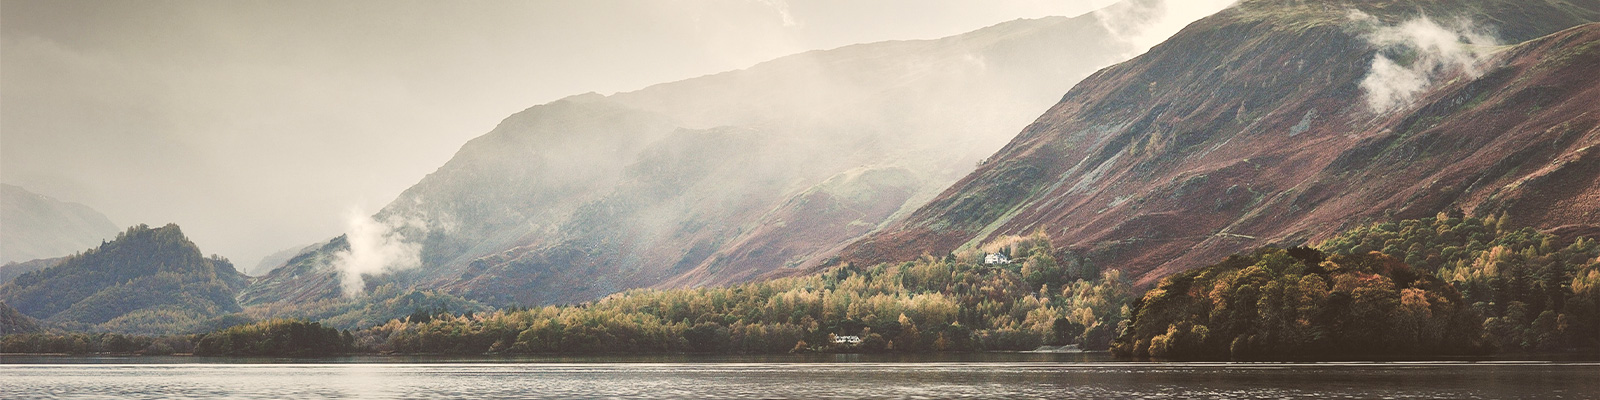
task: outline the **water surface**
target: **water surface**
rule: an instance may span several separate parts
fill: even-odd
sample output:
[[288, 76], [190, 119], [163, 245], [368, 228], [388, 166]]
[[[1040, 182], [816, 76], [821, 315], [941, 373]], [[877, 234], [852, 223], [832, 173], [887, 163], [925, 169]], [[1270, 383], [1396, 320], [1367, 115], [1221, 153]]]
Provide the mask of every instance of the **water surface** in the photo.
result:
[[494, 359], [362, 357], [324, 360], [220, 359], [185, 357], [100, 358], [0, 357], [0, 398], [536, 398], [1037, 398], [1206, 398], [1229, 399], [1337, 398], [1571, 399], [1600, 398], [1600, 362], [1561, 362], [1211, 363], [1119, 363], [1097, 355], [987, 355], [892, 357], [835, 356], [717, 357], [678, 356], [652, 357]]

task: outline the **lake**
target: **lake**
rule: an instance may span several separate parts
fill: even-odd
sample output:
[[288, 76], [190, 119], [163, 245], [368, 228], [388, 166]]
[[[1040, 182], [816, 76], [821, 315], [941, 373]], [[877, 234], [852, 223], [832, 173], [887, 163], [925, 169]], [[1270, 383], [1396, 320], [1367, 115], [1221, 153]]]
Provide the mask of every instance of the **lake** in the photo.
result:
[[1276, 399], [1293, 398], [1405, 399], [1418, 398], [1487, 399], [1567, 399], [1600, 398], [1600, 363], [1584, 361], [1501, 361], [1306, 363], [1177, 363], [1117, 362], [1102, 354], [984, 354], [905, 356], [826, 355], [752, 357], [724, 356], [464, 358], [397, 357], [356, 357], [320, 360], [244, 359], [184, 357], [0, 357], [0, 398], [487, 398], [785, 398], [800, 399], [823, 398], [1073, 398], [1096, 399], [1158, 398]]

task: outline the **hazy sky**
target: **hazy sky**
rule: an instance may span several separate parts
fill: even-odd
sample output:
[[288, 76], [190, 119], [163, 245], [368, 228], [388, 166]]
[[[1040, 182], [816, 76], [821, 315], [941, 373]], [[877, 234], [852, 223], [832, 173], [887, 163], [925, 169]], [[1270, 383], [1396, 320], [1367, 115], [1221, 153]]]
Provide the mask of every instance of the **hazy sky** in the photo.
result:
[[351, 208], [373, 212], [448, 159], [464, 141], [485, 133], [510, 113], [567, 96], [591, 91], [611, 93], [743, 67], [787, 54], [864, 42], [949, 36], [1017, 18], [1080, 14], [1111, 3], [1107, 0], [1015, 1], [974, 0], [814, 1], [748, 0], [518, 1], [514, 2], [286, 1], [4, 1], [0, 3], [0, 181], [96, 208], [121, 225], [178, 223], [204, 250], [252, 267], [265, 254], [339, 234]]

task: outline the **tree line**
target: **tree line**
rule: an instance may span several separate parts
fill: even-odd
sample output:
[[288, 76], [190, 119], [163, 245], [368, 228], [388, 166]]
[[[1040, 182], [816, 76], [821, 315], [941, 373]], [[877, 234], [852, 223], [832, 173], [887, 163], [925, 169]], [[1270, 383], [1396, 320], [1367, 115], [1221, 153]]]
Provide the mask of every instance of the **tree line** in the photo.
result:
[[[357, 343], [378, 352], [459, 354], [587, 353], [778, 353], [815, 351], [900, 352], [998, 350], [1031, 350], [1041, 345], [1080, 343], [1087, 348], [1106, 348], [1116, 333], [1128, 300], [1136, 295], [1119, 271], [1100, 271], [1068, 253], [1052, 251], [1044, 235], [1008, 238], [989, 247], [1013, 255], [1012, 264], [983, 264], [983, 251], [971, 251], [895, 264], [841, 267], [824, 273], [723, 287], [667, 290], [641, 289], [619, 293], [588, 304], [518, 309], [468, 315], [415, 315], [356, 332]], [[834, 343], [841, 336], [859, 336], [861, 343]]]

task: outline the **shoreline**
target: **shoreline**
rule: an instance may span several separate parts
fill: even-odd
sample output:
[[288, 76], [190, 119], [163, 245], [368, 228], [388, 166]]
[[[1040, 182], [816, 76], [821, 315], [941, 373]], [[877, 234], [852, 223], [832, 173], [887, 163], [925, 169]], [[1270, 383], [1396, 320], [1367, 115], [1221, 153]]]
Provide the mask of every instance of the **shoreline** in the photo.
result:
[[400, 364], [462, 364], [485, 363], [539, 364], [562, 363], [591, 364], [682, 363], [874, 363], [897, 364], [986, 363], [1032, 363], [1184, 365], [1337, 365], [1450, 364], [1454, 365], [1547, 364], [1575, 363], [1600, 365], [1600, 354], [1521, 354], [1513, 356], [1337, 359], [1313, 360], [1188, 360], [1128, 359], [1118, 358], [1105, 351], [1057, 352], [1017, 351], [991, 351], [986, 352], [952, 353], [867, 354], [861, 353], [761, 354], [716, 354], [694, 353], [672, 354], [564, 354], [486, 355], [399, 354], [356, 354], [322, 357], [221, 356], [198, 356], [188, 353], [165, 355], [148, 355], [128, 354], [0, 353], [0, 365], [137, 364], [342, 364], [365, 363]]

